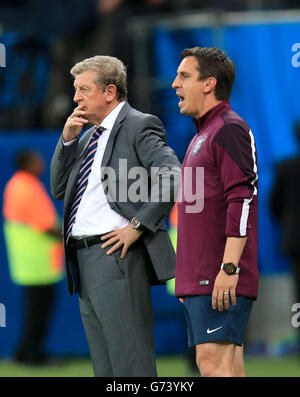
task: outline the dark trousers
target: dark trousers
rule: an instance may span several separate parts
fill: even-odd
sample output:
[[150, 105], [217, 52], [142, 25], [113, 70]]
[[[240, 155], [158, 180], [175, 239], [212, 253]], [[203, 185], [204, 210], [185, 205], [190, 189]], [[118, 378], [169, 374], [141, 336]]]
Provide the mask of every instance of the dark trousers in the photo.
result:
[[47, 357], [44, 351], [43, 346], [44, 339], [48, 330], [50, 317], [51, 316], [54, 303], [55, 293], [55, 284], [49, 284], [51, 285], [33, 286], [28, 286], [24, 288], [24, 302], [23, 325], [21, 329], [21, 338], [15, 354], [15, 359], [20, 362], [37, 363], [42, 363]]
[[80, 311], [91, 355], [95, 377], [157, 377], [154, 349], [153, 330], [153, 315], [150, 288], [152, 276], [152, 265], [142, 241], [138, 240], [130, 247], [125, 258], [120, 259], [121, 249], [110, 255], [106, 255], [106, 251], [99, 244], [77, 250], [77, 254], [81, 285], [79, 297]]

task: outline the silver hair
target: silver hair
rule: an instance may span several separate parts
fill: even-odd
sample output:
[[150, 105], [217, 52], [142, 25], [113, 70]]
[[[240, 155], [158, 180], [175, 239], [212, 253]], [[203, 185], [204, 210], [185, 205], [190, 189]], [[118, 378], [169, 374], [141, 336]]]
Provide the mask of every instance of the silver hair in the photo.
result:
[[114, 84], [117, 88], [117, 99], [121, 101], [127, 99], [127, 73], [126, 68], [122, 61], [115, 57], [110, 56], [96, 55], [98, 56], [91, 57], [77, 63], [71, 68], [70, 73], [74, 78], [78, 75], [86, 71], [90, 70], [94, 70], [97, 74], [95, 83], [103, 90], [110, 84]]

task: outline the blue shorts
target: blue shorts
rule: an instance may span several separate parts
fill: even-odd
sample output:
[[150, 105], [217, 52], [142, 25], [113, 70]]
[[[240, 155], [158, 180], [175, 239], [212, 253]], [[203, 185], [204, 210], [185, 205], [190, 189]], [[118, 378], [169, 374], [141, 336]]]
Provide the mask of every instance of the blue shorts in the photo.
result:
[[184, 298], [184, 310], [187, 324], [188, 336], [188, 343], [190, 347], [199, 344], [211, 342], [229, 341], [242, 347], [244, 341], [246, 326], [252, 309], [253, 299], [240, 296], [236, 296], [236, 305], [230, 304], [230, 308], [221, 312], [212, 308], [212, 295], [201, 295], [199, 296], [189, 296]]

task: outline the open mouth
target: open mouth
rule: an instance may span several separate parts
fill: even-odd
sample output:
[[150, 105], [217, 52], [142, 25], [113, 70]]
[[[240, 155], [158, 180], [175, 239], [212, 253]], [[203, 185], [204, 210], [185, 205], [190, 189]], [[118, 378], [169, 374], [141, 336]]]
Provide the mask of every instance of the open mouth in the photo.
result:
[[183, 103], [184, 99], [185, 99], [183, 95], [182, 97], [182, 95], [177, 93], [177, 95], [179, 98], [179, 105]]

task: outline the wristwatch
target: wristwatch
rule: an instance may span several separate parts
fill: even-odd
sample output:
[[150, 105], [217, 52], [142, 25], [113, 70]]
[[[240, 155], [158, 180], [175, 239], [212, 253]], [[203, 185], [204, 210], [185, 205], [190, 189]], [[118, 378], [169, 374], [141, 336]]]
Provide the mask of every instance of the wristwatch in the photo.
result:
[[221, 268], [227, 275], [231, 275], [238, 274], [240, 272], [240, 268], [235, 265], [231, 262], [227, 262], [229, 263], [222, 263]]
[[135, 217], [131, 219], [130, 223], [133, 229], [141, 231], [143, 231], [146, 229], [141, 225], [140, 221], [138, 221]]

